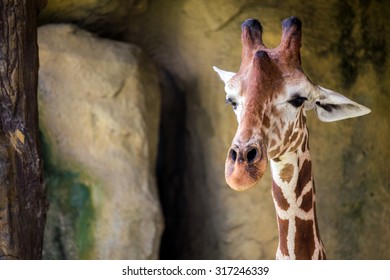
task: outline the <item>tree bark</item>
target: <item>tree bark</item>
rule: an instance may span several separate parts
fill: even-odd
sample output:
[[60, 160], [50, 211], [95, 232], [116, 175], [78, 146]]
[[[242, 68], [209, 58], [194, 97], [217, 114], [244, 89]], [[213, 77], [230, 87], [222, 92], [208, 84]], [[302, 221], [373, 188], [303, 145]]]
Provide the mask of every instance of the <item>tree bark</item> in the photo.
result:
[[45, 6], [47, 0], [0, 0], [0, 259], [40, 259], [42, 254], [43, 236], [47, 209], [47, 205], [42, 173], [43, 169], [39, 141], [38, 112], [37, 99], [38, 61], [37, 30], [37, 17], [39, 10]]

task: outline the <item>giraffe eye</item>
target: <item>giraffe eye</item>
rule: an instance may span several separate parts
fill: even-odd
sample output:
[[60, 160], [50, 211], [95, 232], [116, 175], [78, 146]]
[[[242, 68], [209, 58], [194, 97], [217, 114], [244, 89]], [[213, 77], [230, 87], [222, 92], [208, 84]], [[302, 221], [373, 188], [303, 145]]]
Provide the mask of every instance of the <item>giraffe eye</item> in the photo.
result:
[[301, 106], [307, 99], [307, 98], [299, 96], [296, 96], [294, 97], [290, 100], [287, 102], [289, 103], [295, 107], [297, 108]]
[[226, 100], [226, 104], [231, 104], [231, 105], [235, 111], [237, 108], [237, 102], [231, 98], [227, 98]]

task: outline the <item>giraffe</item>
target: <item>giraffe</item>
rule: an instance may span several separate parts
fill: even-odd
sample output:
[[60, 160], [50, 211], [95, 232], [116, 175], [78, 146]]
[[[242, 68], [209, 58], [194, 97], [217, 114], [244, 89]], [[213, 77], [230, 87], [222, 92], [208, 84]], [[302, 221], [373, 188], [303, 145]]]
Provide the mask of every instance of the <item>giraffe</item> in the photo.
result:
[[226, 102], [231, 104], [237, 117], [238, 127], [228, 152], [225, 164], [225, 178], [228, 185], [234, 190], [243, 191], [255, 185], [263, 176], [269, 159], [273, 179], [271, 191], [276, 211], [279, 236], [279, 242], [275, 259], [326, 259], [325, 249], [321, 239], [316, 216], [315, 191], [306, 122], [306, 111], [313, 110], [321, 121], [328, 122], [361, 116], [369, 113], [370, 109], [351, 100], [338, 93], [315, 84], [305, 75], [301, 66], [300, 48], [301, 44], [301, 21], [295, 17], [289, 17], [282, 22], [282, 35], [280, 45], [275, 48], [267, 48], [262, 41], [262, 24], [256, 19], [248, 19], [241, 25], [242, 61], [238, 73], [222, 70], [214, 66], [215, 70], [225, 84]]

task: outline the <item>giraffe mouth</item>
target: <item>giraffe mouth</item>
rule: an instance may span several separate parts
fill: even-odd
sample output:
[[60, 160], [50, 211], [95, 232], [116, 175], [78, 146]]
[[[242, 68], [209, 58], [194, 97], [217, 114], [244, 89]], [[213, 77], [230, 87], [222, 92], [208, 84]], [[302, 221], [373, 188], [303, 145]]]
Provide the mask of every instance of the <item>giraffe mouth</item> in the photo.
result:
[[262, 177], [265, 171], [267, 163], [266, 154], [263, 147], [249, 147], [242, 149], [234, 145], [229, 151], [225, 164], [225, 179], [228, 185], [233, 189], [237, 191], [243, 191], [248, 189], [254, 186]]

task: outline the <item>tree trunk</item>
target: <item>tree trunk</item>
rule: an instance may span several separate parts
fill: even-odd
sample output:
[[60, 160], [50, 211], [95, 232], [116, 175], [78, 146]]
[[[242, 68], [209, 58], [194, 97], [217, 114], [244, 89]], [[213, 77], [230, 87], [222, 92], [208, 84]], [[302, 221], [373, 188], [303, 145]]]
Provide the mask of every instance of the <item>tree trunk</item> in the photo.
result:
[[38, 56], [37, 35], [37, 16], [39, 11], [46, 4], [44, 0], [0, 0], [0, 259], [41, 259], [43, 237], [47, 208], [42, 172], [42, 162], [39, 144], [38, 111], [37, 104]]

